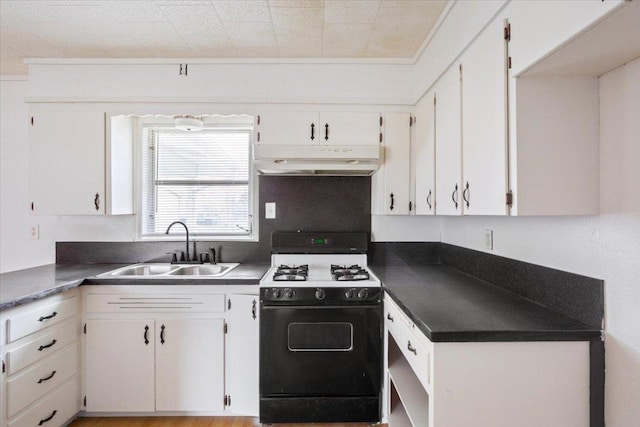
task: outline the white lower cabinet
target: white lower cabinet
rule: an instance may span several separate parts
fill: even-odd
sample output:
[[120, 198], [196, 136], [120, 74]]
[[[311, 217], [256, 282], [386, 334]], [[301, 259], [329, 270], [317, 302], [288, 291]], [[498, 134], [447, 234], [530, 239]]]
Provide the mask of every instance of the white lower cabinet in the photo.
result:
[[589, 342], [431, 342], [387, 295], [385, 305], [386, 368], [385, 373], [386, 419], [390, 427], [532, 427], [536, 426], [563, 427], [583, 427], [589, 425]]
[[87, 411], [96, 412], [112, 411], [133, 412], [150, 412], [155, 410], [154, 383], [155, 333], [153, 319], [98, 319], [86, 321], [85, 337], [85, 405]]
[[77, 315], [79, 299], [75, 290], [62, 293], [33, 302], [5, 310], [0, 313], [0, 357], [2, 365], [0, 395], [0, 427], [40, 426], [58, 427], [66, 424], [80, 410], [79, 375], [79, 325]]
[[87, 286], [84, 290], [86, 326], [84, 349], [84, 383], [85, 411], [91, 412], [126, 413], [134, 412], [151, 413], [155, 412], [256, 415], [258, 404], [258, 359], [257, 288], [251, 294], [251, 287], [245, 286], [247, 293], [242, 295], [228, 295], [229, 287], [200, 285], [160, 286], [105, 286]]

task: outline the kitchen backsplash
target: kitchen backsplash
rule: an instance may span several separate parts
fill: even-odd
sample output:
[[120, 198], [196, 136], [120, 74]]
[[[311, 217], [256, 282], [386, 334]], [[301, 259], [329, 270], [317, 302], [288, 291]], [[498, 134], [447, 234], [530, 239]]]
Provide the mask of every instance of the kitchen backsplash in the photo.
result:
[[[206, 252], [209, 247], [216, 247], [220, 260], [230, 262], [269, 262], [270, 250], [270, 239], [272, 231], [315, 231], [364, 232], [371, 233], [371, 181], [370, 177], [260, 176], [259, 181], [259, 242], [197, 241], [198, 252]], [[169, 253], [178, 250], [183, 250], [184, 245], [176, 241], [141, 241], [137, 242], [56, 242], [56, 263], [77, 262], [126, 263], [170, 259]], [[265, 219], [265, 206], [267, 202], [276, 202], [276, 219]]]

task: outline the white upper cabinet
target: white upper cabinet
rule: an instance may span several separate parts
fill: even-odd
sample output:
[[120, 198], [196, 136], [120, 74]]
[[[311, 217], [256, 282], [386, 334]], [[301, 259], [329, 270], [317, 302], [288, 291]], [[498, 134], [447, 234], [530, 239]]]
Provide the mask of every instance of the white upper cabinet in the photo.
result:
[[384, 160], [379, 170], [372, 178], [372, 213], [378, 215], [408, 215], [410, 211], [410, 159], [411, 115], [407, 112], [386, 113], [383, 120], [384, 134], [383, 142], [384, 152]]
[[413, 132], [411, 146], [412, 176], [414, 180], [414, 189], [412, 193], [414, 211], [416, 215], [432, 215], [436, 214], [435, 203], [435, 139], [436, 135], [435, 124], [435, 95], [434, 91], [430, 91], [416, 104], [415, 122], [412, 128]]
[[445, 73], [436, 84], [435, 88], [436, 96], [436, 114], [435, 119], [436, 139], [436, 206], [439, 215], [462, 215], [462, 190], [461, 186], [462, 166], [461, 93], [461, 71], [459, 63], [454, 63]]
[[133, 134], [132, 119], [122, 116], [109, 121], [110, 126], [106, 127], [106, 116], [104, 112], [88, 111], [34, 111], [31, 117], [29, 140], [29, 171], [31, 202], [31, 210], [38, 215], [78, 215], [129, 214], [133, 213]]
[[105, 114], [101, 112], [47, 112], [34, 114], [30, 126], [29, 169], [32, 212], [42, 215], [71, 215], [75, 214], [92, 215], [105, 213]]
[[377, 145], [380, 141], [380, 114], [367, 112], [269, 112], [259, 115], [256, 124], [256, 143], [264, 144], [302, 145], [306, 144], [321, 145]]
[[507, 62], [506, 41], [504, 35], [505, 24], [502, 19], [495, 19], [483, 32], [464, 55], [462, 59], [462, 191], [463, 213], [473, 215], [507, 215], [506, 193], [508, 189], [507, 128]]
[[511, 39], [509, 48], [512, 58], [512, 75], [517, 75], [567, 41], [605, 15], [624, 5], [625, 0], [607, 0], [605, 1], [519, 1], [511, 2], [505, 10], [512, 25]]

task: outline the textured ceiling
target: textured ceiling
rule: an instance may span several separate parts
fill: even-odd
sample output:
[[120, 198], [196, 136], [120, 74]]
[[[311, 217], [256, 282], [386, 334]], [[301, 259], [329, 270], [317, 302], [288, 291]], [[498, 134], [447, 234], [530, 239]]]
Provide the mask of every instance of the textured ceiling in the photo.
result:
[[27, 66], [21, 61], [28, 57], [59, 58], [342, 58], [410, 58], [415, 55], [445, 8], [447, 1], [425, 0], [123, 0], [38, 0], [0, 0], [0, 74], [27, 74]]

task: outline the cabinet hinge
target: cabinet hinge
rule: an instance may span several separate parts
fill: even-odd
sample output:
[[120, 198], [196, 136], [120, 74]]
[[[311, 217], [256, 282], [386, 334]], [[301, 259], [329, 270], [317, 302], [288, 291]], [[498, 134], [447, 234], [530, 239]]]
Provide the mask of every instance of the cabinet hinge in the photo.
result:
[[225, 321], [223, 328], [224, 334], [227, 334], [228, 330], [228, 327], [226, 322]]
[[413, 124], [414, 122], [415, 124], [414, 117], [410, 116], [409, 119], [409, 126], [411, 127]]
[[506, 193], [506, 205], [511, 207], [513, 203], [513, 193], [511, 190]]
[[412, 203], [410, 200], [409, 205], [409, 210], [411, 213], [412, 209]]
[[30, 122], [33, 127], [34, 123], [34, 118], [35, 117], [31, 116], [30, 121]]
[[504, 38], [506, 41], [510, 41], [511, 37], [511, 28], [510, 23], [507, 23], [504, 28]]
[[381, 132], [379, 135], [379, 141], [381, 144], [383, 140], [383, 136]]
[[437, 98], [434, 94], [434, 96], [433, 103], [435, 107], [437, 100], [436, 102]]
[[182, 75], [187, 76], [188, 74], [188, 64], [184, 64], [184, 68], [182, 63], [181, 65], [180, 63], [179, 75]]
[[87, 332], [87, 326], [85, 322], [83, 329], [83, 332], [86, 336]]
[[257, 132], [257, 142], [260, 142], [260, 132]]
[[224, 398], [224, 406], [230, 406], [231, 404], [231, 397], [229, 395], [225, 395]]
[[257, 125], [260, 125], [261, 117], [259, 114], [257, 117]]
[[508, 69], [511, 69], [512, 67], [512, 59], [510, 55], [508, 58], [507, 65], [508, 63]]
[[227, 310], [230, 310], [231, 308], [231, 301], [232, 300], [228, 299], [228, 306]]
[[84, 408], [85, 406], [86, 408], [87, 402], [87, 398], [85, 394], [83, 401]]
[[380, 126], [383, 126], [383, 118], [381, 115], [379, 119]]
[[34, 204], [35, 203], [31, 202], [31, 211], [34, 211]]
[[6, 364], [4, 360], [2, 362], [2, 373], [5, 373], [6, 371]]

